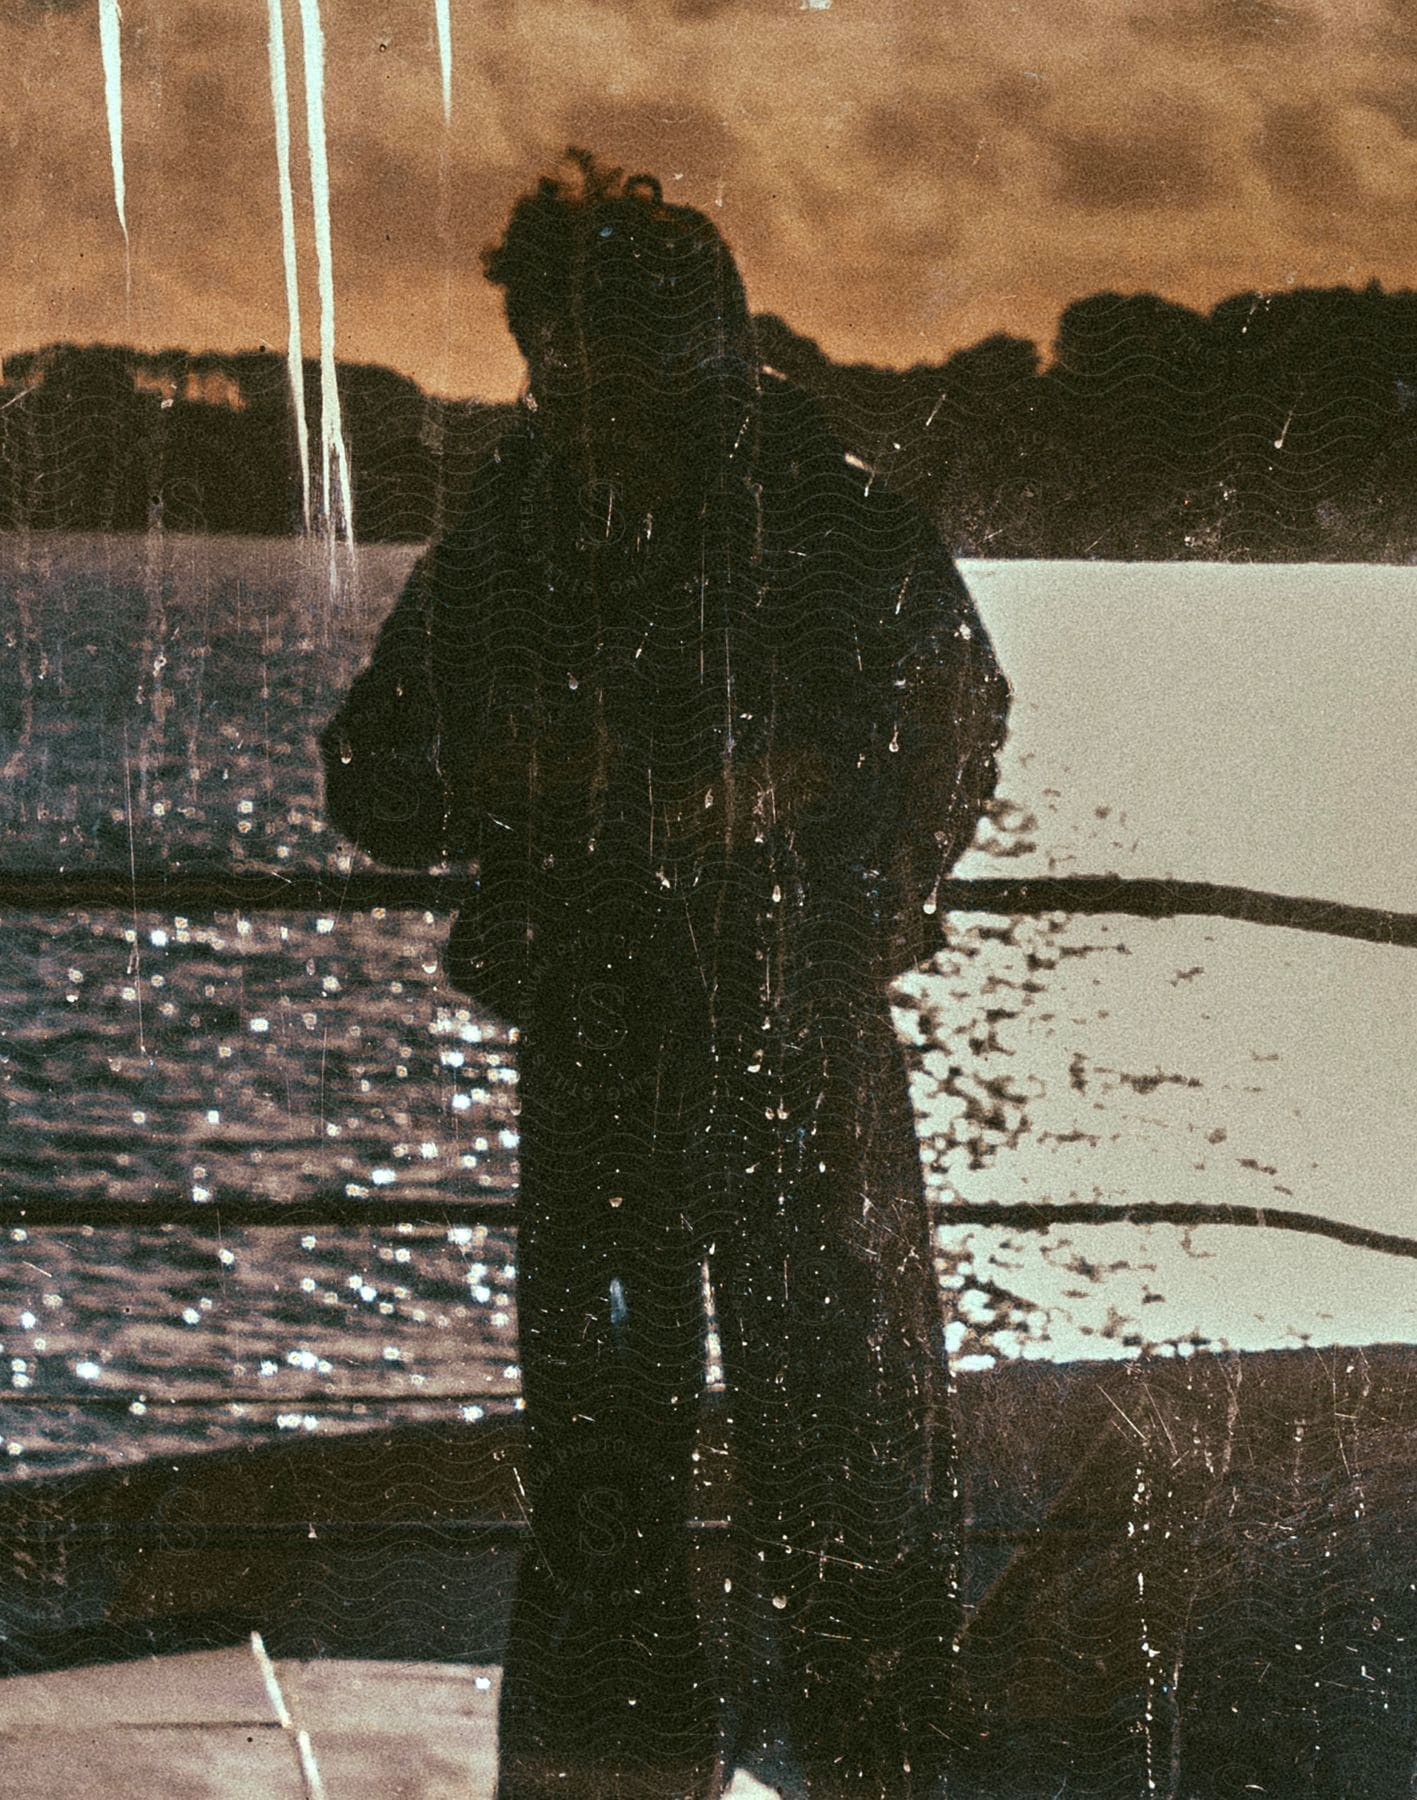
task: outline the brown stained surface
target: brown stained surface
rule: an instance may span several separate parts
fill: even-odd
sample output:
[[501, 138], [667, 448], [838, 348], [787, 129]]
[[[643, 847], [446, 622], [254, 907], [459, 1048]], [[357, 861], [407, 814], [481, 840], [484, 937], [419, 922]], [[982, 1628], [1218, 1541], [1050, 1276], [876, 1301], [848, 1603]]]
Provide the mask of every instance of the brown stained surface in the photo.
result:
[[[950, 1730], [977, 1793], [1013, 1794], [1020, 1769], [1076, 1792], [1144, 1792], [1148, 1768], [1174, 1771], [1179, 1790], [1405, 1797], [1417, 1742], [1417, 1536], [1409, 1525], [1417, 1428], [1417, 1359], [1398, 1346], [993, 1369], [959, 1376], [954, 1409], [966, 1519], [962, 1574], [967, 1616]], [[0, 1690], [0, 1792], [19, 1795], [269, 1792], [297, 1766], [243, 1638], [262, 1629], [290, 1707], [338, 1778], [328, 1794], [471, 1794], [460, 1760], [493, 1757], [496, 1677], [516, 1556], [518, 1431], [505, 1424], [453, 1431], [396, 1431], [168, 1462], [76, 1480], [13, 1485], [0, 1495], [0, 1530], [15, 1546], [11, 1633]], [[731, 1503], [731, 1433], [711, 1414], [700, 1437], [700, 1519], [721, 1520]], [[701, 1602], [721, 1590], [724, 1537], [711, 1529], [698, 1537]], [[195, 1722], [208, 1742], [188, 1787], [177, 1780]], [[400, 1768], [412, 1786], [358, 1786], [374, 1767]], [[161, 1784], [142, 1783], [169, 1739], [174, 1760]], [[135, 1772], [127, 1790], [106, 1779], [120, 1751]], [[240, 1788], [214, 1786], [227, 1766], [243, 1768]], [[199, 1650], [189, 1657], [151, 1656], [152, 1648]], [[114, 1658], [104, 1669], [58, 1666]]]
[[[278, 1661], [273, 1672], [290, 1724], [284, 1724], [253, 1647], [242, 1647], [19, 1677], [0, 1687], [0, 1778], [7, 1793], [56, 1800], [96, 1796], [268, 1800], [315, 1800], [322, 1788], [328, 1799], [469, 1800], [492, 1793], [495, 1775], [497, 1671], [462, 1665]], [[304, 1755], [296, 1734], [303, 1729], [309, 1742]]]
[[[496, 1713], [501, 1670], [493, 1666], [343, 1660], [274, 1662], [272, 1671], [289, 1723], [284, 1723], [252, 1646], [17, 1677], [0, 1685], [0, 1785], [17, 1800], [269, 1800], [492, 1800], [496, 1773]], [[727, 1792], [732, 1800], [750, 1800], [773, 1792], [742, 1771]]]

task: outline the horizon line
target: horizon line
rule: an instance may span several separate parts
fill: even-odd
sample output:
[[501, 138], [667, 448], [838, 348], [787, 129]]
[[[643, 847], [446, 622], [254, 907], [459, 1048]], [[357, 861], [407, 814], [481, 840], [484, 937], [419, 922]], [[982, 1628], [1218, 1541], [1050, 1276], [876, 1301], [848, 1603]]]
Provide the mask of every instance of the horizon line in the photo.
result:
[[[1099, 300], [1149, 300], [1210, 325], [1221, 309], [1243, 300], [1271, 301], [1309, 296], [1347, 296], [1388, 300], [1417, 299], [1417, 286], [1387, 288], [1375, 276], [1363, 284], [1238, 288], [1205, 309], [1171, 299], [1151, 286], [1126, 290], [1108, 286], [1073, 298], [1058, 310], [1053, 337], [1045, 347], [1039, 337], [1026, 337], [1002, 328], [941, 353], [937, 360], [919, 359], [909, 363], [839, 360], [780, 313], [769, 309], [750, 314], [756, 326], [767, 320], [783, 328], [804, 349], [836, 371], [908, 376], [946, 369], [956, 358], [1000, 340], [1030, 346], [1038, 357], [1037, 376], [1046, 376], [1058, 366], [1058, 337], [1064, 320], [1074, 308]], [[85, 353], [108, 351], [159, 362], [166, 357], [182, 357], [190, 364], [227, 359], [268, 358], [285, 366], [286, 354], [266, 344], [196, 350], [169, 343], [160, 346], [106, 339], [82, 342], [60, 337], [35, 346], [0, 351], [0, 387], [8, 386], [8, 366], [64, 349]], [[379, 371], [409, 383], [426, 397], [448, 403], [508, 407], [518, 404], [516, 398], [496, 399], [480, 394], [443, 392], [392, 363], [337, 355], [338, 369]], [[319, 357], [301, 356], [302, 368], [319, 370]]]

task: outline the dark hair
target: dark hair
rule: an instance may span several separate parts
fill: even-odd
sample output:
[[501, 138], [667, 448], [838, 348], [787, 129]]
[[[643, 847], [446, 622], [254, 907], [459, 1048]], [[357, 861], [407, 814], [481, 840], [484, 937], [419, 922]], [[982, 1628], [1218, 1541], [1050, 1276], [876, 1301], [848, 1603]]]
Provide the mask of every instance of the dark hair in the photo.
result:
[[656, 316], [681, 324], [690, 317], [706, 339], [743, 361], [751, 360], [751, 324], [743, 285], [729, 248], [711, 220], [695, 208], [665, 203], [659, 179], [644, 173], [625, 179], [620, 169], [600, 165], [591, 152], [572, 146], [565, 155], [573, 170], [568, 176], [546, 175], [514, 205], [502, 241], [483, 250], [481, 263], [489, 281], [503, 288], [507, 323], [524, 355], [531, 356], [541, 324], [576, 317], [586, 288], [606, 289], [639, 328], [653, 330]]

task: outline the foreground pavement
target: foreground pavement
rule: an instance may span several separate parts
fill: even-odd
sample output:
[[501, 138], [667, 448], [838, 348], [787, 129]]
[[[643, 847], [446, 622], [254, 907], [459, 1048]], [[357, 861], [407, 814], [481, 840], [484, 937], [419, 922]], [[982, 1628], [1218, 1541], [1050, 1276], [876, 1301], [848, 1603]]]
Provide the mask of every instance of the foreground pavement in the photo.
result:
[[[493, 1800], [496, 1769], [496, 1715], [501, 1669], [454, 1664], [269, 1658], [258, 1634], [246, 1646], [62, 1670], [0, 1680], [0, 1791], [37, 1800], [471, 1800]], [[773, 1791], [741, 1771], [728, 1791], [733, 1800], [773, 1800]]]

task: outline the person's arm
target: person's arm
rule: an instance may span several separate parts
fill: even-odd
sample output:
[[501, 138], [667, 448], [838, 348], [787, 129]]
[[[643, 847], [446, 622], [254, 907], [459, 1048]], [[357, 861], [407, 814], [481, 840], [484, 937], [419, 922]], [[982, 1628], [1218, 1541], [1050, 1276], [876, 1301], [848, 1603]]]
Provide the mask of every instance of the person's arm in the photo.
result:
[[826, 771], [816, 791], [804, 793], [797, 816], [817, 851], [837, 864], [888, 872], [902, 897], [914, 906], [923, 903], [967, 849], [997, 784], [998, 755], [1006, 730], [1011, 694], [982, 621], [952, 559], [928, 518], [899, 496], [881, 493], [873, 506], [842, 526], [847, 553], [838, 553], [841, 585], [863, 567], [874, 571], [877, 587], [862, 609], [859, 679], [843, 690], [838, 714], [817, 719], [813, 745]]
[[506, 572], [508, 521], [516, 518], [525, 478], [526, 443], [515, 431], [504, 437], [474, 475], [457, 524], [419, 559], [376, 641], [371, 659], [319, 740], [326, 774], [326, 811], [342, 832], [375, 859], [398, 867], [424, 868], [437, 861], [479, 857], [486, 845], [525, 830], [533, 756], [527, 723], [516, 706], [494, 706], [495, 634], [515, 627], [520, 613], [514, 600], [489, 616], [489, 593], [500, 591], [498, 571]]
[[898, 696], [902, 837], [935, 866], [921, 871], [930, 886], [949, 871], [970, 846], [979, 821], [997, 788], [998, 754], [1005, 740], [1011, 693], [986, 630], [954, 562], [931, 530], [900, 600], [895, 622], [901, 646], [892, 683]]
[[418, 561], [394, 609], [380, 631], [370, 662], [319, 739], [325, 770], [325, 810], [343, 834], [377, 861], [402, 868], [421, 868], [471, 849], [466, 825], [443, 760], [443, 741], [446, 725], [435, 676], [435, 592], [440, 552], [431, 549]]
[[876, 761], [888, 765], [880, 782], [879, 815], [885, 824], [872, 859], [885, 883], [880, 896], [890, 922], [884, 972], [891, 979], [928, 958], [937, 944], [933, 914], [939, 886], [969, 846], [998, 781], [998, 753], [1004, 741], [1011, 695], [988, 636], [959, 573], [931, 527], [886, 624], [891, 652], [891, 748]]
[[[852, 547], [845, 571], [880, 558], [901, 571], [884, 596], [865, 608], [860, 680], [825, 689], [815, 685], [809, 664], [798, 672], [796, 695], [772, 750], [734, 765], [730, 776], [723, 771], [667, 820], [672, 840], [705, 848], [729, 842], [735, 849], [776, 828], [789, 828], [818, 862], [892, 870], [896, 881], [916, 903], [923, 901], [968, 847], [997, 783], [997, 753], [1004, 739], [1011, 694], [969, 592], [935, 530], [909, 503], [883, 494], [872, 511], [847, 522], [843, 535]], [[902, 567], [899, 561], [901, 533], [910, 533], [913, 553]]]

